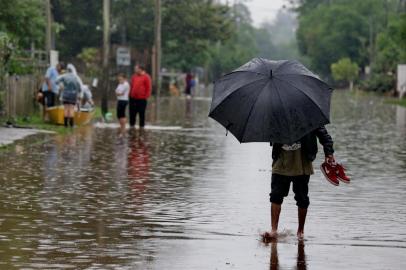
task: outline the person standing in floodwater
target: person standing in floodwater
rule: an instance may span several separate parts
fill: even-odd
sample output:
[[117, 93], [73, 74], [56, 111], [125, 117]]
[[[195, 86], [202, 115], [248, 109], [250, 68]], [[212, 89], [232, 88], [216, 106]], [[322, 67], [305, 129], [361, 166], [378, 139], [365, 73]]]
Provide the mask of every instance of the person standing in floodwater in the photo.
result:
[[116, 112], [118, 120], [119, 120], [120, 128], [120, 137], [124, 135], [125, 133], [127, 119], [126, 121], [126, 109], [128, 102], [128, 98], [130, 87], [125, 74], [121, 73], [117, 76], [118, 83], [119, 83], [115, 91], [117, 98], [117, 108]]
[[135, 66], [135, 73], [131, 79], [131, 87], [129, 99], [129, 107], [130, 127], [134, 128], [136, 121], [136, 115], [139, 114], [139, 125], [142, 129], [145, 125], [145, 113], [147, 105], [147, 101], [151, 94], [151, 80], [150, 76], [146, 72], [144, 66], [139, 64]]
[[48, 116], [46, 112], [46, 108], [55, 106], [56, 101], [59, 90], [56, 81], [59, 75], [62, 71], [65, 68], [64, 63], [60, 62], [55, 67], [51, 66], [47, 69], [45, 76], [44, 81], [41, 88], [43, 96], [43, 101], [44, 109], [43, 116], [46, 121], [48, 117]]
[[272, 168], [272, 177], [270, 198], [271, 206], [271, 223], [272, 229], [270, 233], [267, 232], [263, 234], [263, 241], [268, 242], [277, 237], [277, 233], [280, 213], [283, 200], [289, 193], [290, 183], [292, 182], [295, 195], [296, 204], [298, 207], [298, 226], [297, 235], [299, 239], [303, 239], [304, 235], [304, 227], [307, 213], [307, 209], [310, 203], [308, 195], [308, 184], [311, 176], [314, 172], [312, 163], [316, 157], [317, 151], [317, 137], [323, 148], [326, 162], [331, 163], [335, 162], [333, 145], [333, 141], [331, 137], [324, 126], [306, 135], [299, 141], [291, 145], [281, 144], [273, 144], [272, 157], [273, 161]]
[[64, 107], [64, 126], [68, 128], [68, 123], [72, 128], [74, 125], [74, 114], [76, 103], [77, 105], [79, 95], [81, 91], [81, 85], [77, 77], [73, 72], [73, 70], [68, 67], [68, 72], [59, 77], [56, 81], [57, 84], [62, 84], [62, 100]]
[[185, 92], [186, 98], [190, 98], [192, 94], [193, 80], [193, 76], [189, 71], [186, 75], [185, 80]]

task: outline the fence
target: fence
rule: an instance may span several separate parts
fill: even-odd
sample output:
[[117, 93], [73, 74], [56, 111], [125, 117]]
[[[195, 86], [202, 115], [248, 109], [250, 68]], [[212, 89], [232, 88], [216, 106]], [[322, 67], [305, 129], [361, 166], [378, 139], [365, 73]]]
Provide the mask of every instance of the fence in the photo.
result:
[[41, 82], [40, 78], [34, 75], [25, 75], [23, 76], [10, 76], [6, 78], [5, 83], [4, 104], [4, 108], [5, 114], [7, 118], [14, 118], [20, 116], [28, 116], [33, 115], [38, 107], [35, 100], [35, 96], [37, 92]]

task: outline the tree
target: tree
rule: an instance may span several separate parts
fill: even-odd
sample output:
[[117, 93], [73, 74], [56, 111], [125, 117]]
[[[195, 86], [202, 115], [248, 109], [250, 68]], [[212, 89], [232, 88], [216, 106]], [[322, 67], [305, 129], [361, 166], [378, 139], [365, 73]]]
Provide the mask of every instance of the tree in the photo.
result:
[[353, 62], [348, 58], [342, 58], [337, 62], [332, 64], [331, 67], [332, 74], [334, 79], [338, 81], [345, 81], [349, 82], [350, 88], [351, 91], [353, 88], [353, 81], [357, 78], [359, 70], [358, 64]]
[[257, 38], [259, 39], [264, 38], [263, 43], [260, 44], [264, 54], [270, 48], [266, 45], [270, 45], [268, 32], [262, 31], [261, 36], [251, 24], [252, 21], [250, 15], [249, 9], [243, 3], [237, 3], [232, 6], [227, 14], [232, 26], [233, 31], [229, 39], [219, 42], [210, 48], [210, 56], [209, 67], [211, 71], [211, 76], [213, 80], [219, 77], [224, 73], [229, 72], [239, 66], [261, 53], [257, 43]]
[[330, 77], [330, 65], [342, 58], [348, 57], [354, 60], [362, 67], [373, 65], [376, 60], [377, 52], [377, 47], [376, 40], [378, 35], [388, 27], [388, 20], [392, 14], [397, 14], [398, 10], [399, 0], [366, 0], [362, 1], [342, 0], [296, 0], [299, 23], [297, 34], [298, 43], [300, 52], [310, 59], [312, 68], [326, 77]]
[[220, 41], [224, 41], [230, 37], [232, 32], [231, 23], [227, 16], [228, 9], [225, 5], [214, 4], [209, 0], [186, 0], [182, 1], [172, 0], [165, 0], [163, 3], [162, 35], [163, 45], [163, 66], [168, 66], [187, 70], [194, 66], [202, 65], [208, 61], [209, 57], [209, 50], [213, 43]]
[[44, 1], [40, 0], [26, 0], [10, 1], [2, 0], [0, 3], [0, 32], [4, 32], [8, 34], [10, 38], [14, 41], [19, 48], [25, 49], [29, 49], [32, 44], [37, 47], [44, 48], [45, 28], [45, 17], [43, 13], [45, 8]]
[[344, 57], [349, 57], [364, 66], [367, 62], [367, 55], [366, 50], [361, 49], [364, 47], [362, 38], [368, 36], [368, 29], [366, 20], [355, 11], [343, 6], [334, 6], [320, 5], [307, 15], [299, 18], [299, 28], [297, 32], [298, 44], [300, 52], [310, 58], [312, 68], [326, 77], [330, 74], [330, 68], [331, 64]]
[[[162, 0], [162, 31], [163, 67], [188, 69], [194, 66], [203, 64], [207, 61], [209, 49], [212, 43], [229, 38], [232, 30], [227, 19], [228, 8], [221, 4], [213, 4], [211, 0], [186, 0], [182, 1], [172, 0]], [[101, 0], [75, 1], [53, 0], [55, 20], [62, 26], [58, 36], [57, 49], [61, 51], [62, 56], [67, 57], [77, 56], [83, 48], [92, 47], [100, 47], [102, 38], [101, 25]], [[117, 0], [112, 2], [112, 19], [111, 40], [113, 44], [124, 44], [135, 48], [140, 52], [152, 50], [154, 33], [154, 0]]]
[[83, 48], [90, 47], [100, 47], [102, 43], [102, 1], [98, 0], [79, 1], [52, 0], [52, 14], [53, 12], [55, 22], [59, 24], [61, 29], [57, 32], [56, 47], [63, 58], [69, 58], [74, 57], [81, 52]]

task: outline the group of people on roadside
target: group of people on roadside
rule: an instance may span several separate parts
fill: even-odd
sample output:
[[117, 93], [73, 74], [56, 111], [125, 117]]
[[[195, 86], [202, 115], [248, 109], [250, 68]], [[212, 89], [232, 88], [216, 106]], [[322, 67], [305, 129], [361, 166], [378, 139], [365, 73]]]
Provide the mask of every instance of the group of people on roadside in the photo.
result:
[[152, 87], [151, 78], [145, 70], [145, 65], [137, 64], [134, 69], [134, 74], [132, 75], [130, 83], [129, 83], [125, 74], [120, 72], [117, 77], [118, 85], [115, 91], [117, 98], [116, 114], [120, 125], [119, 136], [124, 136], [125, 133], [127, 120], [126, 115], [126, 109], [128, 104], [129, 110], [129, 120], [130, 128], [134, 128], [136, 123], [137, 114], [139, 118], [139, 127], [144, 129], [145, 123], [145, 114], [147, 106], [147, 101], [151, 94]]
[[57, 105], [58, 101], [58, 96], [64, 107], [64, 123], [65, 127], [74, 126], [74, 117], [75, 107], [78, 106], [84, 108], [90, 108], [94, 106], [94, 103], [92, 99], [92, 94], [88, 85], [84, 85], [73, 64], [68, 64], [65, 70], [65, 65], [63, 62], [59, 62], [55, 67], [51, 66], [47, 69], [42, 86], [38, 94], [37, 99], [43, 104], [44, 110], [43, 116], [45, 120], [48, 120], [47, 108], [49, 108]]

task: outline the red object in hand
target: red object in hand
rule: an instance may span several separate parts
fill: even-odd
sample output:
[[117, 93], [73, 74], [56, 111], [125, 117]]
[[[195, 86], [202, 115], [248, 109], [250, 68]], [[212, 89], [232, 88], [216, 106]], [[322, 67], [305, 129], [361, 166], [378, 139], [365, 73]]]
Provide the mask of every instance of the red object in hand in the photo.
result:
[[350, 179], [347, 175], [346, 177], [345, 171], [345, 168], [340, 164], [336, 164], [335, 169], [336, 167], [336, 171], [337, 179], [345, 183], [349, 184], [350, 183]]
[[321, 171], [327, 180], [332, 184], [336, 186], [340, 185], [339, 184], [339, 182], [337, 178], [336, 167], [337, 166], [333, 166], [331, 163], [325, 162], [323, 163], [322, 163], [320, 167]]

